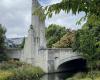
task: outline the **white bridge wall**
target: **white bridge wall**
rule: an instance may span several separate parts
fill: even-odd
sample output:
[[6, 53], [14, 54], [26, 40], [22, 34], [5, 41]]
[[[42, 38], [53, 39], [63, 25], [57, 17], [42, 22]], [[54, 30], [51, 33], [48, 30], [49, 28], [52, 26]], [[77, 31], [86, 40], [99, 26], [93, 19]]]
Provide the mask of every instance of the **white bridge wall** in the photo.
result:
[[[56, 71], [58, 67], [58, 66], [67, 61], [69, 61], [75, 59], [81, 58], [81, 56], [77, 56], [79, 55], [75, 52], [73, 52], [71, 48], [54, 48], [56, 49], [51, 48], [47, 48], [38, 50], [38, 54], [37, 54], [33, 56], [31, 55], [35, 53], [32, 53], [28, 50], [30, 50], [28, 45], [27, 43], [26, 48], [25, 46], [23, 50], [17, 50], [19, 49], [15, 50], [17, 49], [13, 50], [9, 50], [7, 54], [12, 58], [16, 58], [23, 62], [25, 62], [31, 64], [35, 66], [39, 66], [40, 67], [47, 73], [50, 72], [48, 73], [56, 72]], [[73, 57], [74, 55], [74, 59]]]
[[73, 51], [71, 48], [48, 48], [43, 50], [48, 52], [48, 62], [47, 60], [48, 72], [52, 73], [50, 72], [56, 72], [58, 67], [58, 66], [67, 61], [69, 61], [75, 59], [81, 58], [81, 57], [78, 53], [74, 52]]
[[7, 56], [14, 59], [19, 59], [20, 60], [22, 54], [22, 50], [20, 49], [8, 49], [7, 52]]

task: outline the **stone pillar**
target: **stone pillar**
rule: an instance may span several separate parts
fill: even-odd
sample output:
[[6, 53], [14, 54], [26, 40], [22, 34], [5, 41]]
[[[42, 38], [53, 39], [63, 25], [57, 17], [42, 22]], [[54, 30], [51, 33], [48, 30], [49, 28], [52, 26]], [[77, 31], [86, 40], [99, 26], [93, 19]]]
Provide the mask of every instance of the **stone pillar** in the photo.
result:
[[34, 14], [35, 8], [36, 10], [39, 6], [40, 8], [40, 6], [37, 0], [32, 0], [32, 17], [31, 22], [35, 32], [35, 36], [38, 37], [39, 37], [40, 31], [39, 25], [40, 23], [39, 17], [35, 15]]
[[34, 55], [35, 57], [34, 50], [34, 34], [33, 27], [31, 26], [28, 32], [28, 36], [25, 40], [25, 43], [23, 51], [23, 61], [25, 61], [26, 62], [34, 65]]
[[48, 57], [47, 59], [48, 56], [47, 51], [41, 50], [44, 48], [46, 48], [46, 44], [45, 31], [45, 21], [41, 21], [39, 17], [38, 16], [33, 14], [36, 8], [39, 7], [40, 7], [40, 5], [38, 1], [39, 0], [32, 0], [32, 25], [34, 32], [34, 53], [32, 53], [36, 56], [34, 56], [35, 60], [34, 58], [35, 62], [35, 66], [39, 66], [40, 67], [46, 72], [48, 71], [48, 67], [47, 63], [48, 59], [47, 61]]
[[[36, 8], [40, 7], [40, 5], [38, 1], [39, 0], [32, 0], [32, 24], [35, 34], [34, 32], [35, 36], [35, 41], [36, 45], [34, 45], [38, 47], [38, 49], [43, 48], [47, 47], [46, 46], [45, 32], [45, 21], [41, 21], [39, 17], [36, 15], [34, 15], [34, 12]], [[41, 8], [41, 10], [42, 10], [42, 9]], [[41, 16], [42, 16], [42, 15], [41, 14]]]

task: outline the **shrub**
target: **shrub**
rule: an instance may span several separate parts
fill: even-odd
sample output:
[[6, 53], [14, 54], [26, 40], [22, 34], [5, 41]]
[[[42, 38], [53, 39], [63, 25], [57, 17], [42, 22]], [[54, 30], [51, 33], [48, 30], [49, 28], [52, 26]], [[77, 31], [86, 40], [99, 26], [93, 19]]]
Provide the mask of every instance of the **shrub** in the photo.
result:
[[9, 71], [4, 71], [0, 70], [0, 80], [10, 80], [10, 77], [14, 76], [13, 75], [13, 73]]
[[32, 65], [19, 62], [20, 61], [7, 61], [9, 62], [4, 62], [0, 64], [0, 80], [39, 80], [39, 79], [43, 74], [44, 73], [42, 69], [38, 67], [33, 67]]
[[[86, 73], [87, 72], [82, 72], [80, 73], [81, 72], [77, 73], [73, 76], [71, 78], [65, 79], [68, 80], [92, 80], [91, 77], [90, 72]], [[100, 71], [94, 71], [94, 75], [93, 73], [94, 77], [95, 80], [100, 80]]]
[[11, 80], [35, 80], [33, 79], [38, 80], [43, 74], [42, 68], [41, 70], [39, 67], [26, 66], [22, 66], [24, 67], [21, 67], [17, 69], [16, 69], [13, 71], [14, 75], [14, 76], [9, 79]]
[[10, 60], [12, 61], [6, 61], [1, 63], [0, 65], [0, 69], [3, 70], [8, 70], [20, 67], [26, 64], [23, 63], [18, 61], [14, 61]]
[[72, 48], [72, 43], [73, 45], [75, 35], [75, 31], [70, 31], [68, 32], [58, 41], [52, 45], [52, 47], [57, 48]]

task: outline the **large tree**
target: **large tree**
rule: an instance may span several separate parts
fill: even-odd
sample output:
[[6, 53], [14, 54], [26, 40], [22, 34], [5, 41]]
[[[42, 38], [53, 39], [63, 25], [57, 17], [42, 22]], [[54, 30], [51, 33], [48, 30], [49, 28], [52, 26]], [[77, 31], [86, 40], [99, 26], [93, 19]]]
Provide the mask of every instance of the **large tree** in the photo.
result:
[[86, 30], [90, 31], [93, 36], [94, 34], [94, 36], [96, 40], [96, 44], [95, 42], [96, 48], [96, 53], [99, 53], [100, 56], [100, 17], [97, 21], [96, 17], [97, 19], [97, 16], [93, 15], [87, 18], [87, 22], [83, 25], [82, 30]]
[[92, 31], [91, 31], [87, 29], [88, 30], [78, 30], [76, 33], [75, 40], [75, 44], [74, 42], [73, 48], [74, 50], [79, 52], [79, 53], [83, 55], [81, 56], [85, 56], [84, 57], [87, 61], [87, 62], [90, 67], [89, 66], [91, 73], [91, 79], [94, 80], [93, 76], [92, 73], [93, 75], [92, 69], [93, 71], [93, 66], [95, 62], [95, 60], [98, 58], [94, 56], [98, 55], [96, 53], [96, 44], [95, 46], [96, 40], [94, 34], [92, 34]]
[[7, 59], [7, 57], [5, 53], [5, 37], [6, 29], [3, 27], [2, 26], [0, 23], [0, 62]]
[[81, 1], [77, 0], [63, 0], [59, 3], [57, 3], [46, 7], [47, 13], [46, 11], [46, 16], [47, 14], [50, 18], [54, 12], [56, 14], [60, 13], [61, 9], [62, 10], [68, 13], [68, 12], [72, 11], [73, 14], [77, 14], [75, 13], [79, 12], [77, 13], [81, 12], [85, 12], [87, 16], [88, 14], [91, 15], [95, 15], [100, 17], [100, 0], [79, 0]]
[[81, 12], [85, 12], [86, 15], [83, 17], [79, 19], [81, 20], [86, 19], [88, 16], [93, 15], [98, 16], [96, 17], [100, 18], [100, 0], [63, 0], [59, 3], [53, 4], [45, 7], [44, 9], [43, 7], [41, 11], [41, 8], [37, 8], [35, 12], [35, 16], [36, 15], [40, 16], [40, 19], [43, 20], [48, 16], [48, 17], [52, 17], [52, 14], [59, 14], [62, 10], [68, 13], [71, 12], [74, 14]]
[[59, 40], [60, 40], [61, 37], [65, 34], [66, 34], [66, 28], [59, 25], [53, 24], [51, 24], [51, 26], [50, 24], [48, 28], [46, 28], [46, 35], [47, 43], [47, 47], [51, 48], [53, 46], [51, 45], [55, 43]]
[[66, 34], [62, 37], [61, 38], [61, 39], [54, 44], [53, 45], [54, 48], [72, 48], [72, 45], [74, 41], [75, 35], [75, 31], [73, 30], [67, 29], [67, 30]]

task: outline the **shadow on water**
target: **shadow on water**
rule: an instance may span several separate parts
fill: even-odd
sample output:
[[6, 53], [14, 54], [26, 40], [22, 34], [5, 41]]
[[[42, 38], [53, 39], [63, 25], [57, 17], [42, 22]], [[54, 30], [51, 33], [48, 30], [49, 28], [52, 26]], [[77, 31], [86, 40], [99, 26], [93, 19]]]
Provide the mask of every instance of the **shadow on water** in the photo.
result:
[[71, 71], [69, 72], [64, 72], [54, 73], [46, 74], [39, 80], [65, 80], [70, 77], [74, 75], [76, 73], [81, 71], [73, 71], [75, 72]]
[[42, 80], [65, 80], [70, 77], [74, 75], [74, 74], [78, 72], [82, 72], [86, 71], [86, 61], [85, 61], [81, 59], [75, 59], [77, 60], [73, 60], [69, 62], [66, 62], [62, 64], [58, 67], [58, 73], [54, 73], [46, 74], [40, 79]]

